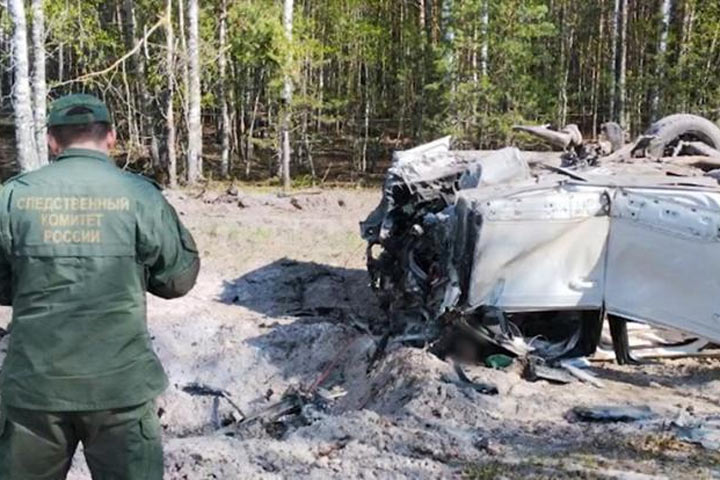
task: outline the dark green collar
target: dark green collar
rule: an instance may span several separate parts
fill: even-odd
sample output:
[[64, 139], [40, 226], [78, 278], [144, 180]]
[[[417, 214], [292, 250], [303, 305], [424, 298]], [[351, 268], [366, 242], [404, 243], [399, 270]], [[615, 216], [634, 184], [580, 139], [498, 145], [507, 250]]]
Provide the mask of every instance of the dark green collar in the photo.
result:
[[64, 150], [61, 154], [57, 156], [55, 161], [60, 161], [67, 158], [74, 157], [84, 157], [107, 162], [112, 162], [109, 156], [102, 152], [97, 150], [80, 148], [69, 148]]

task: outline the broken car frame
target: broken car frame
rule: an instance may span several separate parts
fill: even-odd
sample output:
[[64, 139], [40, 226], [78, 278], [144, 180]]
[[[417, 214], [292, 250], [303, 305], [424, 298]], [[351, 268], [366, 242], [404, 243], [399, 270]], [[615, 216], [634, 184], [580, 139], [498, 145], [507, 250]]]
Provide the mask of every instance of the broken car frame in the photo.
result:
[[439, 355], [468, 344], [485, 356], [498, 350], [521, 356], [529, 353], [547, 361], [593, 354], [600, 341], [604, 319], [608, 318], [617, 362], [633, 362], [627, 334], [627, 320], [685, 332], [701, 345], [720, 341], [720, 306], [716, 300], [720, 285], [720, 189], [711, 169], [720, 166], [720, 129], [705, 118], [675, 114], [656, 123], [634, 143], [625, 146], [617, 124], [605, 124], [605, 140], [592, 144], [583, 141], [577, 127], [569, 126], [557, 132], [543, 126], [519, 128], [548, 141], [565, 152], [522, 152], [514, 147], [491, 152], [450, 150], [450, 136], [395, 155], [385, 180], [382, 201], [361, 225], [362, 236], [368, 243], [368, 268], [373, 286], [389, 316], [385, 329], [401, 341], [430, 345]]

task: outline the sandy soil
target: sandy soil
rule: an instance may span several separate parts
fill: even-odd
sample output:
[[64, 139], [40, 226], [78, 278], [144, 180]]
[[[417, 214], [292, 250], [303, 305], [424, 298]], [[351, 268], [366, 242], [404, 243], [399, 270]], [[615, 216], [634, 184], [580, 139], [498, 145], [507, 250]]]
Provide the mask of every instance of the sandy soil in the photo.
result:
[[[211, 192], [198, 199], [184, 192], [167, 193], [198, 241], [204, 262], [198, 285], [186, 298], [173, 301], [149, 299], [149, 324], [157, 350], [166, 367], [172, 386], [158, 402], [164, 431], [167, 479], [326, 478], [614, 478], [633, 479], [656, 478], [720, 478], [720, 454], [677, 440], [670, 422], [680, 415], [699, 419], [720, 414], [720, 361], [686, 359], [628, 368], [605, 363], [592, 369], [606, 384], [602, 389], [581, 382], [563, 386], [522, 380], [517, 365], [500, 372], [477, 366], [463, 366], [471, 378], [497, 384], [499, 395], [485, 396], [458, 382], [453, 366], [422, 350], [391, 344], [380, 359], [374, 357], [379, 341], [361, 327], [382, 317], [368, 284], [364, 266], [364, 247], [356, 225], [379, 201], [379, 192], [347, 190], [283, 199], [271, 194], [240, 192], [240, 201]], [[213, 398], [186, 394], [182, 388], [195, 381], [227, 391], [245, 413], [256, 412], [277, 401], [288, 388], [308, 387], [320, 379], [322, 388], [342, 387], [348, 395], [325, 405], [311, 403], [283, 424], [238, 426], [232, 406], [221, 398], [214, 413]], [[649, 405], [658, 417], [638, 423], [591, 424], [578, 421], [569, 411], [577, 405]], [[90, 479], [79, 453], [69, 479]]]

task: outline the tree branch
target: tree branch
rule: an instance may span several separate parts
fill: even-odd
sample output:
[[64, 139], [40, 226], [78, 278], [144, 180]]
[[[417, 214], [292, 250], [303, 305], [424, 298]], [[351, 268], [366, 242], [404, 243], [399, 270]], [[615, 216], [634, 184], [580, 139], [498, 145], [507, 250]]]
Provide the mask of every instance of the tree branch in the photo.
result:
[[105, 69], [98, 71], [88, 73], [72, 79], [52, 84], [51, 89], [53, 89], [70, 84], [83, 82], [95, 77], [104, 75], [114, 70], [139, 50], [147, 41], [153, 32], [167, 23], [167, 15], [163, 15], [157, 23], [145, 33], [144, 37], [138, 41], [133, 48]]

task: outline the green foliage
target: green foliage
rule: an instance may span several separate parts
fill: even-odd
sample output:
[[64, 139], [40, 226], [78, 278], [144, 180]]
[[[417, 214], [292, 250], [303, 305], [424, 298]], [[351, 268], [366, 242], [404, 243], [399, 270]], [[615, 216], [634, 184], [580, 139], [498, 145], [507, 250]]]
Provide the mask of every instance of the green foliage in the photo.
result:
[[[450, 132], [464, 147], [493, 148], [526, 140], [513, 134], [512, 124], [574, 122], [589, 136], [610, 117], [613, 77], [611, 42], [613, 1], [575, 2], [568, 0], [426, 0], [413, 2], [390, 0], [295, 0], [293, 39], [288, 42], [282, 25], [282, 2], [265, 0], [227, 0], [228, 50], [220, 52], [218, 36], [222, 1], [200, 1], [200, 50], [205, 124], [218, 125], [220, 100], [219, 55], [227, 54], [228, 72], [225, 82], [233, 117], [235, 164], [241, 155], [251, 151], [253, 163], [261, 156], [269, 159], [264, 174], [271, 175], [281, 111], [290, 111], [295, 171], [309, 173], [311, 155], [346, 155], [348, 168], [362, 168], [361, 155], [371, 155], [370, 164], [394, 147], [413, 145]], [[666, 55], [657, 52], [663, 24], [658, 0], [638, 0], [630, 3], [627, 46], [627, 108], [634, 131], [642, 130], [651, 120], [651, 96], [658, 92], [660, 115], [685, 110], [716, 119], [720, 114], [720, 3], [716, 1], [674, 0]], [[123, 0], [105, 2], [98, 0], [46, 0], [49, 85], [65, 80], [105, 68], [128, 51], [123, 27], [127, 22]], [[128, 137], [133, 117], [161, 119], [168, 81], [163, 29], [153, 34], [148, 44], [120, 68], [85, 82], [53, 89], [51, 96], [78, 89], [99, 92], [113, 104], [122, 136]], [[158, 20], [166, 2], [158, 0], [134, 0], [137, 39]], [[181, 78], [187, 61], [178, 41], [175, 71], [176, 107], [181, 109], [187, 96]], [[281, 94], [284, 77], [291, 77], [295, 92], [291, 105], [283, 105]], [[144, 87], [152, 99], [144, 113], [137, 98]], [[173, 16], [176, 37], [179, 41], [178, 4], [175, 0]], [[8, 49], [0, 52], [0, 64], [9, 69]], [[0, 30], [9, 32], [8, 18], [0, 12]], [[486, 76], [481, 70], [484, 45], [488, 49]], [[144, 57], [145, 72], [141, 75], [133, 65]], [[486, 29], [482, 18], [486, 5], [489, 19]], [[178, 126], [184, 127], [183, 115], [178, 115]], [[6, 73], [3, 86], [10, 84]]]
[[231, 33], [232, 58], [241, 65], [258, 68], [277, 68], [281, 65], [285, 46], [285, 41], [281, 21], [281, 13], [277, 5], [266, 2], [232, 2], [228, 14], [228, 28]]

